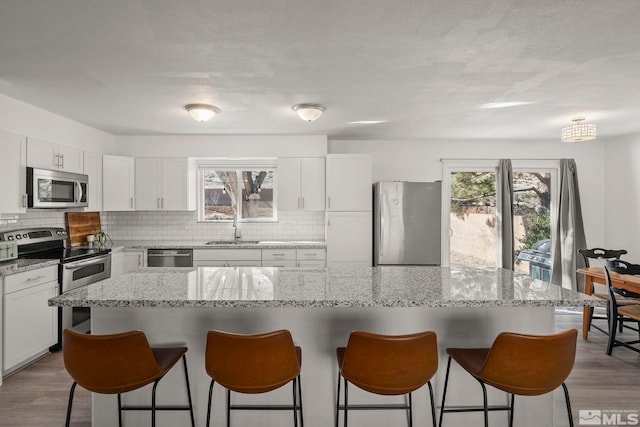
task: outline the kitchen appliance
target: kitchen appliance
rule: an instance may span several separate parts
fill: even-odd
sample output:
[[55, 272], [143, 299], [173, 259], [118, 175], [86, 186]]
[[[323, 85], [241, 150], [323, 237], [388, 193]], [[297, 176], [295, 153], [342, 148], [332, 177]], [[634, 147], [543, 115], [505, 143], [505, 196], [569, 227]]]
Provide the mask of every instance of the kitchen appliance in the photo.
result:
[[83, 207], [88, 206], [87, 198], [88, 184], [88, 176], [86, 175], [27, 167], [27, 187], [26, 191], [27, 195], [27, 206], [30, 208], [60, 208]]
[[527, 261], [529, 262], [529, 275], [533, 278], [542, 280], [549, 283], [551, 279], [551, 239], [543, 239], [534, 243], [530, 249], [520, 251], [517, 257], [518, 260]]
[[381, 265], [441, 265], [441, 182], [413, 182], [391, 181], [375, 183], [373, 191], [374, 237], [374, 266]]
[[148, 249], [147, 254], [147, 267], [193, 267], [193, 249]]
[[16, 259], [18, 255], [17, 246], [16, 242], [10, 241], [0, 241], [0, 262], [10, 260]]
[[[33, 259], [56, 259], [60, 261], [58, 272], [58, 278], [61, 294], [68, 291], [111, 277], [111, 249], [100, 247], [64, 247], [68, 235], [64, 228], [50, 228], [32, 228], [9, 231], [0, 233], [0, 240], [15, 243], [18, 249], [18, 258]], [[78, 331], [87, 332], [90, 326], [90, 311], [88, 307], [61, 307], [59, 313], [58, 349], [61, 344], [61, 331], [65, 328], [71, 328]]]

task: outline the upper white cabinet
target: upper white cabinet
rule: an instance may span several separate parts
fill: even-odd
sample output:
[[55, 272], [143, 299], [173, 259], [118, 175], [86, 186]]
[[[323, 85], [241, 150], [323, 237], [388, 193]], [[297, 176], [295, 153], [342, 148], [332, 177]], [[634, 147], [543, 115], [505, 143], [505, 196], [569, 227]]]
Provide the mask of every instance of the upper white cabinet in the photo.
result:
[[103, 179], [103, 211], [127, 211], [134, 210], [135, 172], [134, 158], [122, 156], [108, 155], [103, 155], [102, 162], [103, 169], [102, 173]]
[[285, 211], [299, 210], [320, 211], [325, 209], [325, 158], [278, 158], [278, 169], [277, 173], [278, 181], [278, 209]]
[[2, 147], [3, 159], [3, 165], [0, 169], [0, 183], [2, 183], [2, 195], [0, 198], [0, 213], [22, 213], [26, 212], [26, 137], [6, 132], [0, 131], [0, 146]]
[[76, 173], [83, 173], [83, 151], [79, 149], [64, 146], [33, 138], [28, 138], [27, 147], [27, 165], [31, 167], [52, 170], [59, 170]]
[[102, 156], [98, 153], [83, 151], [83, 160], [84, 174], [88, 176], [87, 201], [88, 202], [87, 211], [102, 211]]
[[136, 210], [195, 210], [196, 206], [195, 199], [195, 166], [186, 158], [135, 158], [135, 178]]
[[332, 211], [368, 211], [372, 210], [372, 163], [371, 156], [366, 154], [328, 154], [326, 160], [327, 206], [327, 210]]

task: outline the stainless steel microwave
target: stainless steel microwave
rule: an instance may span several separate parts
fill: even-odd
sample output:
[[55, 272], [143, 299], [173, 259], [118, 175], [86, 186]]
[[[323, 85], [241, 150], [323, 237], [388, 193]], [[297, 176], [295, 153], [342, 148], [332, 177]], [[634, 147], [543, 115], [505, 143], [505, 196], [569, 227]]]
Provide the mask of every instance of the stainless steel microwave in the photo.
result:
[[41, 169], [27, 167], [27, 199], [29, 208], [60, 208], [83, 207], [87, 207], [88, 175]]

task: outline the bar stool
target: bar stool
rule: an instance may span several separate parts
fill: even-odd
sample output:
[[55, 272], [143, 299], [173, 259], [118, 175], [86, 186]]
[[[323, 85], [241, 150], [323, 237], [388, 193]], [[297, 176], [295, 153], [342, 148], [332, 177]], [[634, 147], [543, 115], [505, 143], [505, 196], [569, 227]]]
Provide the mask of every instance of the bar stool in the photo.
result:
[[[412, 392], [427, 384], [429, 388], [433, 427], [436, 425], [435, 406], [432, 386], [430, 380], [436, 373], [438, 365], [437, 343], [436, 334], [430, 331], [398, 336], [381, 335], [360, 331], [355, 331], [350, 334], [347, 346], [337, 348], [338, 378], [335, 426], [338, 427], [340, 409], [344, 410], [344, 426], [347, 427], [349, 409], [359, 410], [370, 409], [399, 409], [408, 410], [409, 426], [412, 426]], [[408, 404], [368, 405], [348, 405], [348, 386], [349, 382], [366, 391], [380, 395], [408, 395]], [[344, 381], [344, 405], [340, 405], [340, 377]]]
[[[444, 412], [463, 412], [484, 411], [484, 426], [488, 427], [488, 410], [509, 410], [509, 426], [513, 425], [514, 396], [536, 396], [551, 392], [561, 385], [563, 387], [570, 426], [573, 426], [573, 421], [568, 390], [564, 382], [573, 368], [576, 350], [577, 329], [572, 329], [550, 336], [528, 335], [504, 332], [497, 336], [491, 348], [447, 348], [448, 360], [440, 416], [439, 426], [442, 426]], [[483, 392], [483, 407], [462, 407], [445, 409], [445, 401], [452, 358], [479, 382]], [[485, 383], [511, 394], [510, 406], [488, 406]]]
[[[94, 335], [79, 333], [66, 328], [63, 332], [63, 356], [65, 368], [74, 380], [70, 390], [66, 422], [69, 427], [75, 388], [78, 384], [89, 391], [104, 394], [117, 394], [119, 427], [122, 427], [122, 410], [151, 410], [151, 425], [155, 427], [155, 410], [189, 410], [191, 425], [195, 427], [185, 352], [187, 352], [187, 347], [150, 347], [145, 334], [140, 331], [132, 331], [108, 335]], [[188, 406], [156, 406], [156, 388], [159, 382], [165, 375], [182, 357], [187, 390]], [[130, 405], [124, 407], [121, 402], [121, 394], [138, 389], [153, 382], [151, 406]]]
[[[265, 333], [252, 335], [243, 335], [214, 331], [208, 331], [205, 355], [205, 363], [206, 371], [211, 378], [209, 392], [206, 425], [210, 426], [213, 387], [216, 382], [227, 389], [227, 426], [230, 426], [230, 410], [293, 410], [294, 426], [298, 425], [297, 411], [300, 410], [300, 422], [303, 427], [303, 417], [300, 375], [302, 359], [301, 347], [294, 346], [292, 337], [288, 329]], [[280, 388], [291, 381], [293, 385], [293, 405], [231, 405], [231, 391], [247, 394], [265, 393]]]

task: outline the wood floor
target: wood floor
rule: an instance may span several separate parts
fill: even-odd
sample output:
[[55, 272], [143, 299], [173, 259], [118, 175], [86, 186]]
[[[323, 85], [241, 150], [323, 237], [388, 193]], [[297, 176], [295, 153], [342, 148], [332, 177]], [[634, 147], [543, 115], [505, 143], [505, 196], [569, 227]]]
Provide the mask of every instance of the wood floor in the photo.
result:
[[[583, 341], [579, 335], [576, 363], [567, 383], [570, 392], [574, 419], [577, 426], [578, 414], [579, 409], [593, 409], [640, 410], [640, 380], [640, 354], [620, 347], [615, 348], [612, 356], [605, 355], [606, 336], [594, 330], [590, 335], [589, 341]], [[0, 390], [0, 426], [24, 426], [35, 427], [63, 426], [66, 414], [66, 408], [69, 388], [72, 382], [63, 367], [61, 353], [56, 353], [45, 357], [29, 367], [6, 379]], [[75, 427], [90, 427], [90, 394], [78, 386], [76, 395], [71, 425]], [[581, 317], [580, 313], [566, 314], [559, 311], [556, 315], [556, 327], [558, 331], [574, 327], [581, 331]], [[556, 423], [558, 427], [569, 426], [562, 391], [558, 389], [554, 394], [556, 409]], [[635, 333], [630, 331], [623, 334], [630, 339], [635, 338]]]

